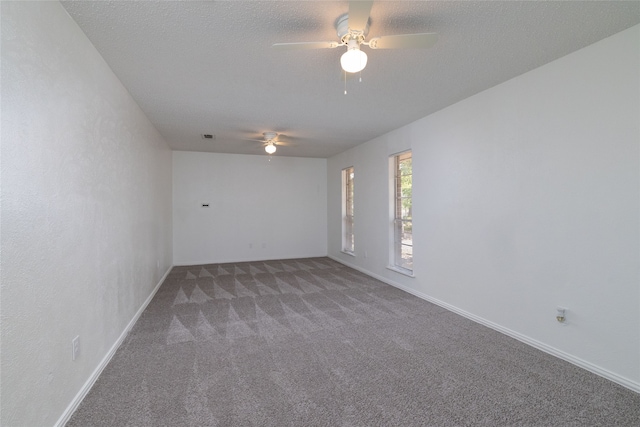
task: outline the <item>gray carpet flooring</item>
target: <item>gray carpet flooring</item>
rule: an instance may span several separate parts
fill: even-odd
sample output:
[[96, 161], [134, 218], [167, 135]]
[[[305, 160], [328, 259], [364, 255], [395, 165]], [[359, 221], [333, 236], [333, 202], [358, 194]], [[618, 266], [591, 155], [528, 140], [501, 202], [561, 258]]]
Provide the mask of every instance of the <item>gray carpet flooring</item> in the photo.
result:
[[640, 426], [640, 395], [561, 360], [374, 279], [327, 258], [175, 267], [67, 425], [72, 426], [553, 426]]

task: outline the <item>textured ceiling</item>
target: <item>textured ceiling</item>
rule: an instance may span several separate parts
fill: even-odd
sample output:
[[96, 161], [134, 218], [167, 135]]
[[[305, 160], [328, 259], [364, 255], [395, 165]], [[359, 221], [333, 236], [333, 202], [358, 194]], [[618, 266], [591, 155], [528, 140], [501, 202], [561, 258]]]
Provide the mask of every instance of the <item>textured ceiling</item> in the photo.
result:
[[[422, 32], [437, 32], [440, 38], [434, 48], [423, 50], [372, 50], [364, 48], [370, 58], [359, 83], [357, 78], [348, 80], [346, 95], [338, 61], [345, 48], [296, 51], [274, 51], [270, 45], [279, 42], [322, 41], [337, 40], [334, 23], [338, 16], [348, 11], [348, 1], [68, 1], [63, 4], [173, 149], [248, 154], [265, 153], [260, 143], [246, 140], [260, 137], [263, 131], [276, 131], [285, 135], [293, 145], [279, 147], [276, 155], [326, 158], [388, 132], [640, 22], [640, 2], [608, 1], [379, 1], [373, 4], [369, 37]], [[216, 135], [214, 140], [201, 139], [204, 132]]]

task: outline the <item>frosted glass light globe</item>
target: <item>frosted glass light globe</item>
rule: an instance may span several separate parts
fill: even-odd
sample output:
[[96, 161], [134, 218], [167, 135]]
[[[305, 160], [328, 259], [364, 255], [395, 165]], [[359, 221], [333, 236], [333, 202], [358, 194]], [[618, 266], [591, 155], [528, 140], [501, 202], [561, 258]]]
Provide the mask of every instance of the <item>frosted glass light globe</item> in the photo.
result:
[[276, 146], [272, 143], [265, 146], [265, 151], [269, 154], [273, 154], [276, 150]]
[[366, 67], [367, 61], [367, 56], [365, 52], [361, 51], [358, 45], [354, 40], [350, 40], [348, 44], [348, 50], [342, 55], [340, 60], [341, 64], [343, 70], [350, 73], [355, 73], [360, 71]]

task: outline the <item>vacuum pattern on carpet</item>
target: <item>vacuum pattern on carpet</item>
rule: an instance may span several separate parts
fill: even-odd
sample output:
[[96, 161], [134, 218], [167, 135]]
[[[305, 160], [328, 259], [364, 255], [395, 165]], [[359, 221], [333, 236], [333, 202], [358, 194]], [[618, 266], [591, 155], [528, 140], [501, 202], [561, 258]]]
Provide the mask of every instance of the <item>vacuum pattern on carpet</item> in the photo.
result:
[[388, 285], [327, 258], [303, 259], [174, 267], [105, 370], [72, 417], [67, 426], [459, 426], [475, 425], [498, 426], [640, 426], [640, 395], [561, 360]]

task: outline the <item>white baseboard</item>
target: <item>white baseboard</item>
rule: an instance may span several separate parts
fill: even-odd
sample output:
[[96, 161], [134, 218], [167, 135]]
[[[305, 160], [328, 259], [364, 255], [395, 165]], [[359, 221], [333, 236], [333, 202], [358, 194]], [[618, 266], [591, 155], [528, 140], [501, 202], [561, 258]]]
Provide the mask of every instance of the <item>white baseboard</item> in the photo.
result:
[[527, 336], [512, 330], [473, 314], [447, 303], [393, 281], [389, 279], [352, 264], [334, 256], [329, 255], [327, 256], [333, 260], [370, 276], [390, 285], [398, 288], [424, 300], [428, 301], [480, 324], [488, 327], [533, 347], [566, 361], [627, 388], [637, 393], [640, 393], [640, 383], [629, 379], [551, 346]]
[[320, 258], [329, 256], [325, 254], [317, 255], [301, 254], [296, 254], [296, 256], [271, 257], [261, 258], [262, 259], [248, 258], [238, 259], [232, 258], [213, 261], [212, 260], [193, 262], [174, 262], [174, 267], [199, 266], [197, 265], [217, 264], [237, 263], [260, 262], [268, 261], [289, 260], [294, 260], [308, 258]]
[[131, 320], [96, 368], [76, 395], [55, 424], [54, 427], [64, 427], [75, 411], [97, 380], [104, 369], [108, 364], [134, 325], [153, 298], [173, 267], [174, 266], [170, 266]]

